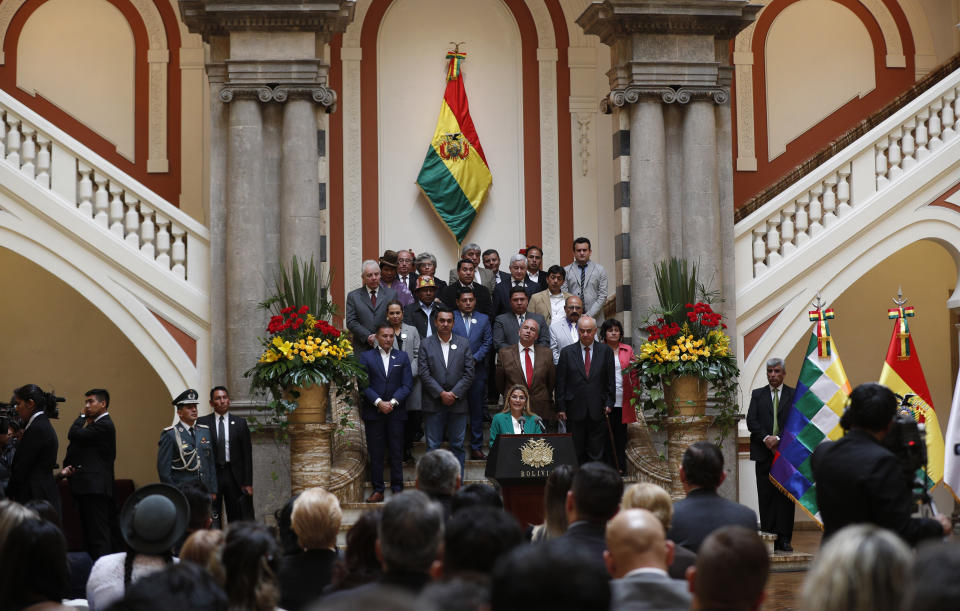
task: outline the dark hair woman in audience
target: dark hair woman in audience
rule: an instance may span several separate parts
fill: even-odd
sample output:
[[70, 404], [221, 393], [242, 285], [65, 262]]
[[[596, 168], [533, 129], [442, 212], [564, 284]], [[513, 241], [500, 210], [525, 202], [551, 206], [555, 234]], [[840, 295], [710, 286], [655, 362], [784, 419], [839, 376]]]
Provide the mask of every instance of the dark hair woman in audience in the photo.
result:
[[38, 518], [34, 516], [24, 519], [8, 532], [0, 558], [0, 603], [5, 611], [38, 611], [50, 609], [68, 609], [59, 603], [67, 593], [69, 581], [65, 540], [57, 525]]
[[349, 530], [346, 536], [346, 549], [343, 560], [339, 561], [334, 567], [333, 576], [330, 586], [326, 589], [325, 593], [352, 589], [358, 586], [378, 580], [382, 572], [382, 567], [376, 553], [375, 545], [377, 540], [381, 509], [377, 508], [364, 512]]
[[58, 441], [56, 433], [49, 421], [49, 415], [56, 414], [56, 397], [33, 384], [28, 384], [13, 390], [13, 397], [16, 411], [23, 426], [23, 433], [12, 463], [7, 495], [10, 499], [23, 503], [33, 499], [49, 500], [59, 515], [61, 511], [59, 494], [53, 474], [57, 463]]
[[241, 521], [233, 524], [228, 528], [220, 559], [213, 565], [213, 573], [222, 582], [227, 595], [230, 609], [248, 611], [275, 611], [280, 598], [280, 594], [277, 578], [281, 549], [272, 531], [265, 525], [255, 522], [246, 522]]
[[601, 339], [614, 351], [615, 383], [615, 405], [609, 416], [610, 424], [614, 439], [614, 446], [611, 450], [616, 458], [616, 465], [621, 475], [626, 475], [626, 456], [625, 452], [626, 444], [627, 424], [637, 421], [636, 411], [632, 405], [633, 391], [633, 378], [625, 372], [632, 361], [634, 355], [632, 347], [628, 344], [622, 342], [624, 331], [622, 324], [618, 319], [608, 318], [602, 324], [599, 331]]
[[567, 493], [572, 486], [573, 478], [579, 468], [573, 465], [558, 465], [550, 474], [547, 479], [544, 490], [544, 513], [545, 519], [544, 523], [533, 527], [530, 538], [533, 543], [542, 542], [559, 536], [565, 533], [568, 526], [565, 508]]

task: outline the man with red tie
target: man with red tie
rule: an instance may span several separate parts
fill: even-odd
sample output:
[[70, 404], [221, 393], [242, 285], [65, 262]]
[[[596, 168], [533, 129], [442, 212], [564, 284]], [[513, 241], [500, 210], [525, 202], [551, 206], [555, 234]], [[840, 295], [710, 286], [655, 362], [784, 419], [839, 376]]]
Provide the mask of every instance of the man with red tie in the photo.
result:
[[535, 344], [539, 334], [539, 322], [528, 317], [519, 328], [519, 342], [500, 349], [495, 378], [497, 387], [500, 393], [516, 384], [525, 385], [529, 391], [531, 410], [543, 420], [548, 432], [555, 432], [557, 418], [553, 400], [553, 392], [556, 382], [556, 372], [552, 358], [552, 351], [546, 346]]

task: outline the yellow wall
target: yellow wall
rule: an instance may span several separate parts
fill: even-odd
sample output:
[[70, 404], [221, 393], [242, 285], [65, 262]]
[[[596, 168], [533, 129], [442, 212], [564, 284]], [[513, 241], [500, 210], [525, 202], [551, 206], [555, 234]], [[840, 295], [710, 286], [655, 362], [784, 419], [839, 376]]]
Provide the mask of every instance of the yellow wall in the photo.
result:
[[0, 308], [0, 399], [7, 402], [14, 388], [31, 382], [68, 399], [61, 406], [61, 419], [52, 421], [60, 439], [59, 460], [66, 454], [68, 428], [82, 408], [85, 391], [95, 387], [105, 387], [111, 394], [110, 414], [117, 428], [116, 478], [132, 478], [137, 486], [156, 481], [156, 449], [161, 429], [171, 423], [174, 415], [170, 395], [147, 361], [102, 312], [71, 288], [38, 266], [7, 249], [0, 248], [0, 283], [5, 289]]

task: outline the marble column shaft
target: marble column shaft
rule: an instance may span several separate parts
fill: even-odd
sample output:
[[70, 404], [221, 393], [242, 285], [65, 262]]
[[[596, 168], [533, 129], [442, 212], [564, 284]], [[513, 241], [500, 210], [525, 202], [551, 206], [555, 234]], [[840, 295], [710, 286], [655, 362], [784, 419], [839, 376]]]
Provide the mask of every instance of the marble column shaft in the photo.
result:
[[289, 99], [283, 107], [279, 252], [281, 262], [288, 266], [293, 255], [305, 261], [311, 258], [319, 265], [321, 258], [321, 213], [319, 208], [317, 134], [314, 104], [310, 99]]
[[710, 290], [719, 290], [722, 273], [719, 260], [721, 253], [720, 247], [719, 206], [717, 179], [717, 132], [714, 101], [710, 100], [693, 100], [687, 105], [683, 120], [683, 164], [682, 231], [684, 257], [699, 265], [699, 280]]

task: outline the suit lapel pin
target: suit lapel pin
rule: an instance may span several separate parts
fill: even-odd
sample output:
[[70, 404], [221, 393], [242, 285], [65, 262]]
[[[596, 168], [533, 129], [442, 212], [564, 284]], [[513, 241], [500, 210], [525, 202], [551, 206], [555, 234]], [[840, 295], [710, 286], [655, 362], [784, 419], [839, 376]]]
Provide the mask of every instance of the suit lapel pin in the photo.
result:
[[451, 344], [450, 347], [451, 350], [455, 350], [457, 349], [457, 345], [455, 344]]
[[401, 339], [405, 339], [407, 338], [407, 334], [405, 333], [401, 333], [400, 335]]
[[477, 322], [477, 320], [473, 318], [470, 319], [471, 324], [476, 324]]

